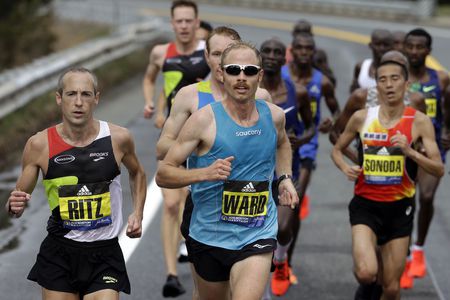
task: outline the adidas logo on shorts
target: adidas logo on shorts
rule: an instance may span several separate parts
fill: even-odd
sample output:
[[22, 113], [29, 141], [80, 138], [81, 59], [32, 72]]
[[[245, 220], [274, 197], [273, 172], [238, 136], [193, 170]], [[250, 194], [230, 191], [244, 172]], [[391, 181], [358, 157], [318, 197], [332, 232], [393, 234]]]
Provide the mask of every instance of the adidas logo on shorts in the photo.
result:
[[244, 192], [256, 192], [256, 191], [251, 181], [250, 183], [249, 183], [245, 186], [243, 187], [241, 191]]
[[82, 185], [84, 186], [78, 191], [77, 196], [87, 196], [92, 195], [92, 194], [88, 188], [87, 189], [86, 185]]

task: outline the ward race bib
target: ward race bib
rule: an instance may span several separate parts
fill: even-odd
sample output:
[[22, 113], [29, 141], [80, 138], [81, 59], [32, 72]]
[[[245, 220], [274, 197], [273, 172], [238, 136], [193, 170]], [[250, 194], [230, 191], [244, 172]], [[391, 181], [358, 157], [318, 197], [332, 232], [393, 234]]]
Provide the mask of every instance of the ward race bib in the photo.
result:
[[250, 227], [259, 227], [263, 225], [266, 217], [269, 198], [269, 181], [234, 181], [230, 180], [224, 182], [224, 189], [222, 197], [222, 203], [221, 220], [243, 226]]

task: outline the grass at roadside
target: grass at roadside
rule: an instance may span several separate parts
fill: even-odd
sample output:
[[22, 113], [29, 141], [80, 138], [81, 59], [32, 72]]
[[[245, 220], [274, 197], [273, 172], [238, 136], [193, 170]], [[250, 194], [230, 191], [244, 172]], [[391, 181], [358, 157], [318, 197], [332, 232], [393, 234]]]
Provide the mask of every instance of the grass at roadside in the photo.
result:
[[66, 20], [61, 20], [55, 19], [55, 25], [53, 28], [53, 33], [57, 36], [57, 40], [54, 46], [54, 50], [58, 51], [73, 47], [83, 42], [97, 37], [104, 36], [110, 34], [111, 30], [109, 26], [105, 25], [101, 25], [96, 23], [86, 22], [81, 22]]
[[436, 16], [439, 17], [450, 17], [450, 4], [442, 4], [438, 6], [436, 10]]
[[[0, 164], [3, 168], [11, 165], [17, 163], [21, 155], [21, 151], [26, 141], [30, 136], [43, 129], [60, 120], [60, 110], [55, 101], [55, 94], [53, 90], [41, 96], [32, 101], [27, 105], [0, 120], [0, 150]], [[136, 51], [122, 58], [104, 65], [95, 71], [99, 79], [100, 90], [104, 93], [110, 88], [131, 77], [135, 74], [145, 70], [148, 57], [149, 49], [145, 48]]]

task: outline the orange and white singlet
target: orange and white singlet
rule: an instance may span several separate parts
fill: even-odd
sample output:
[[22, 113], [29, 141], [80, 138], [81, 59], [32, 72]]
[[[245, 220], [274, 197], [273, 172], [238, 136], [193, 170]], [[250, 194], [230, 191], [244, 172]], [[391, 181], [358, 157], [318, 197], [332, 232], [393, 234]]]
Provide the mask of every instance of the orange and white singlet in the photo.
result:
[[391, 138], [399, 132], [405, 135], [409, 143], [412, 144], [412, 127], [415, 116], [416, 110], [410, 107], [405, 107], [402, 118], [393, 128], [388, 129], [383, 127], [380, 123], [378, 118], [380, 106], [369, 108], [365, 122], [360, 134], [362, 157], [362, 171], [357, 181], [355, 188], [355, 194], [370, 200], [387, 202], [399, 200], [413, 197], [415, 193], [414, 177], [417, 170], [417, 166], [415, 162], [405, 156], [400, 148], [395, 146], [390, 142]]

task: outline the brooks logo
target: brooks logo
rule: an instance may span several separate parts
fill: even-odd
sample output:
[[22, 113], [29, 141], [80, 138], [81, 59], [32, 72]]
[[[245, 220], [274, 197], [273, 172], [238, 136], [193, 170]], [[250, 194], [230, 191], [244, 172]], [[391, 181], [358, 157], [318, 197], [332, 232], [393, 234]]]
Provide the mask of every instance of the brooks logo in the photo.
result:
[[109, 152], [99, 152], [95, 153], [90, 153], [89, 157], [105, 157], [109, 155]]
[[203, 59], [203, 57], [192, 57], [191, 56], [190, 61], [193, 65], [200, 63]]
[[84, 186], [78, 191], [77, 196], [85, 196], [92, 195], [92, 194], [88, 188], [87, 189], [86, 185], [82, 185]]
[[249, 183], [245, 186], [243, 187], [241, 191], [244, 192], [256, 192], [256, 191], [251, 181], [250, 183]]
[[261, 249], [271, 246], [270, 244], [261, 245], [259, 244], [254, 244], [253, 247], [260, 249]]
[[97, 161], [105, 159], [105, 157], [101, 156], [102, 157], [98, 157], [92, 160], [95, 162], [97, 162]]

